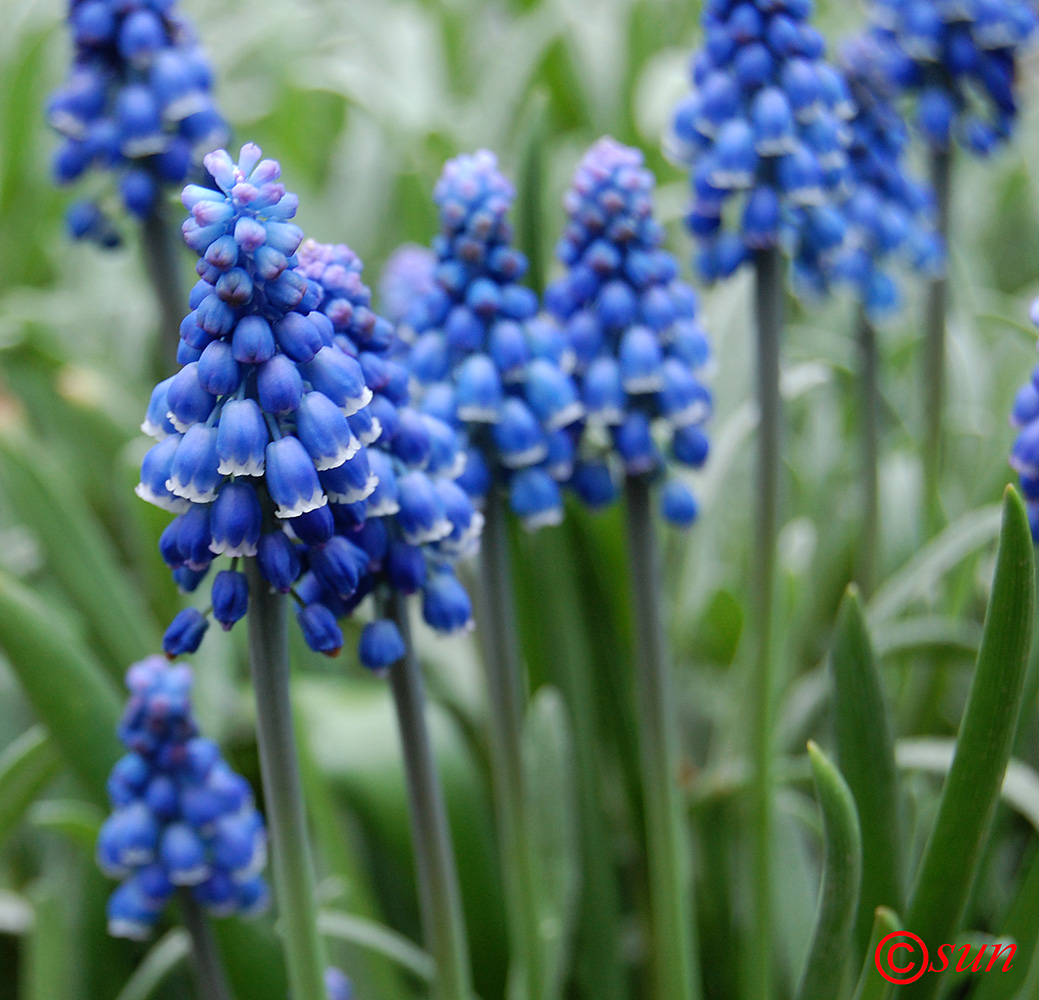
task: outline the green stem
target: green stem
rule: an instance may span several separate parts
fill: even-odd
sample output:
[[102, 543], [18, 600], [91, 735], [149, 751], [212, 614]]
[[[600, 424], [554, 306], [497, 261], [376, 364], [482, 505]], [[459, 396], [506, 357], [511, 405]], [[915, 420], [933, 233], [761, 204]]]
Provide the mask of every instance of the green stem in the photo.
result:
[[189, 889], [182, 889], [178, 895], [184, 922], [192, 941], [192, 954], [198, 988], [198, 994], [201, 1000], [232, 1000], [233, 996], [214, 936], [207, 917]]
[[759, 410], [756, 539], [752, 581], [754, 617], [753, 626], [757, 644], [750, 694], [752, 708], [750, 717], [753, 773], [752, 794], [752, 869], [753, 917], [748, 959], [748, 1000], [766, 1000], [771, 994], [771, 933], [772, 929], [770, 851], [772, 808], [776, 670], [773, 638], [776, 549], [779, 524], [779, 500], [781, 457], [780, 343], [784, 320], [783, 261], [779, 250], [775, 248], [756, 253], [755, 313], [757, 336], [757, 391]]
[[860, 537], [858, 584], [867, 601], [876, 587], [879, 550], [879, 496], [878, 479], [880, 400], [878, 353], [876, 331], [864, 308], [860, 306], [857, 315], [857, 338], [860, 358], [861, 412], [860, 424], [862, 451], [862, 527]]
[[[940, 493], [940, 478], [942, 457], [946, 338], [949, 282], [947, 274], [952, 260], [947, 258], [945, 270], [930, 281], [928, 288], [922, 376], [925, 411], [925, 437], [923, 445], [925, 537], [933, 537], [942, 526], [943, 516]], [[939, 233], [948, 249], [953, 153], [949, 150], [932, 150], [930, 162], [930, 174], [937, 205], [937, 224]]]
[[404, 657], [391, 668], [390, 679], [400, 732], [409, 802], [421, 915], [426, 946], [434, 960], [436, 972], [436, 994], [439, 1000], [473, 1000], [470, 965], [457, 871], [442, 791], [436, 771], [425, 713], [425, 694], [421, 670], [411, 637], [407, 597], [392, 590], [389, 600], [389, 610], [403, 637], [406, 650]]
[[160, 196], [154, 209], [143, 220], [141, 230], [144, 264], [157, 299], [160, 312], [160, 332], [155, 351], [157, 371], [162, 379], [176, 369], [176, 357], [179, 340], [180, 323], [187, 312], [187, 298], [184, 292], [181, 274], [180, 233], [171, 225], [168, 208]]
[[700, 996], [700, 979], [695, 957], [690, 846], [682, 816], [678, 780], [676, 704], [663, 629], [660, 584], [660, 562], [652, 510], [649, 478], [644, 476], [628, 476], [625, 483], [628, 542], [636, 632], [636, 697], [640, 734], [640, 758], [645, 809], [650, 906], [653, 929], [653, 962], [656, 996], [662, 1000], [683, 1000]]
[[528, 835], [527, 802], [522, 746], [523, 722], [527, 691], [520, 659], [512, 589], [506, 501], [501, 491], [492, 487], [486, 500], [484, 529], [481, 542], [480, 559], [484, 654], [490, 715], [488, 728], [495, 809], [507, 898], [512, 957], [521, 975], [522, 995], [527, 1000], [540, 1000], [544, 991], [533, 854]]
[[314, 870], [306, 823], [290, 695], [286, 596], [273, 592], [261, 575], [254, 559], [246, 562], [250, 594], [248, 621], [250, 665], [257, 706], [257, 738], [266, 813], [272, 848], [275, 890], [292, 1000], [326, 1000], [324, 981], [325, 958], [322, 940], [318, 932]]

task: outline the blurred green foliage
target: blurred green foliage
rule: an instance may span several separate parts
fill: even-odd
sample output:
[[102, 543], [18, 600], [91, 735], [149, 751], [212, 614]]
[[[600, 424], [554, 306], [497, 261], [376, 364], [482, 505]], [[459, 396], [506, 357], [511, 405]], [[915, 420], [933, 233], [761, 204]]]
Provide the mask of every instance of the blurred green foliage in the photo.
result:
[[[57, 649], [0, 639], [0, 835], [0, 1000], [114, 1000], [145, 950], [106, 938], [102, 910], [109, 886], [94, 870], [82, 813], [60, 807], [97, 797], [84, 770], [58, 766], [54, 746], [74, 760], [75, 731], [44, 736], [16, 674], [65, 667], [70, 701], [81, 695], [76, 671], [91, 670], [93, 698], [110, 700], [129, 659], [146, 652], [180, 601], [155, 550], [166, 517], [132, 496], [142, 445], [137, 430], [152, 381], [157, 317], [132, 231], [124, 249], [108, 254], [66, 241], [61, 220], [70, 195], [51, 186], [44, 101], [63, 76], [69, 50], [57, 4], [0, 0], [0, 478], [0, 599], [33, 619]], [[660, 154], [660, 139], [697, 37], [697, 5], [673, 0], [300, 0], [294, 3], [183, 0], [217, 66], [217, 95], [240, 141], [256, 141], [280, 161], [309, 236], [349, 244], [365, 259], [369, 283], [400, 241], [428, 242], [436, 225], [429, 194], [445, 157], [484, 145], [498, 151], [521, 194], [518, 231], [538, 275], [551, 276], [562, 192], [582, 150], [603, 132], [642, 147], [659, 180], [657, 208], [684, 263], [692, 251], [680, 227], [687, 181]], [[1004, 414], [1035, 361], [1026, 305], [1039, 287], [1039, 169], [1027, 152], [1039, 148], [1039, 75], [1034, 55], [1022, 80], [1024, 113], [1017, 142], [990, 162], [957, 163], [944, 501], [950, 529], [920, 553], [920, 289], [881, 335], [883, 386], [881, 589], [865, 610], [896, 738], [953, 736], [965, 701], [987, 599], [1010, 434]], [[513, 539], [524, 656], [534, 687], [552, 683], [563, 692], [574, 732], [584, 884], [563, 978], [568, 996], [612, 998], [644, 991], [645, 884], [630, 667], [632, 637], [622, 533], [616, 512], [593, 518], [573, 507], [564, 526]], [[734, 998], [747, 880], [742, 828], [746, 726], [742, 648], [751, 542], [753, 407], [748, 282], [744, 276], [702, 296], [716, 351], [714, 453], [698, 484], [705, 514], [690, 537], [666, 536], [666, 580], [680, 697], [683, 767], [698, 854], [701, 938], [708, 997]], [[783, 786], [777, 796], [775, 938], [782, 996], [792, 996], [811, 937], [823, 854], [804, 741], [831, 746], [825, 654], [857, 548], [857, 396], [850, 301], [795, 307], [785, 347], [787, 514], [780, 545], [786, 659], [780, 722]], [[324, 905], [418, 936], [418, 921], [398, 745], [386, 689], [345, 656], [322, 662], [296, 642], [297, 702]], [[434, 704], [433, 730], [449, 802], [480, 996], [502, 997], [507, 964], [502, 896], [491, 823], [482, 684], [473, 641], [421, 637]], [[1025, 817], [1039, 812], [1038, 660], [1032, 659], [1014, 756], [1030, 778], [1014, 809], [1000, 807], [966, 911], [970, 930], [1018, 935], [1021, 990], [1038, 930], [1036, 832]], [[244, 774], [257, 776], [241, 635], [213, 636], [196, 659], [198, 714]], [[353, 976], [359, 1000], [421, 995], [424, 982], [381, 951], [335, 939], [331, 954]], [[930, 769], [903, 770], [900, 790], [913, 872], [936, 811], [940, 782]], [[862, 21], [858, 4], [820, 3], [820, 26], [834, 42]], [[262, 953], [268, 922], [257, 933], [225, 928], [224, 947], [246, 961]], [[155, 996], [182, 997], [190, 987], [175, 947], [166, 949], [174, 968]], [[976, 991], [987, 1000], [1014, 995], [989, 978]]]

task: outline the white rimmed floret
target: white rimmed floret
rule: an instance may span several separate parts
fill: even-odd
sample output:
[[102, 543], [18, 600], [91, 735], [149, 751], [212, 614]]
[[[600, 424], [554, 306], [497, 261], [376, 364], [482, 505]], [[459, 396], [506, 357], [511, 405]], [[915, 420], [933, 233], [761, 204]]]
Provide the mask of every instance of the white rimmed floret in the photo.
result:
[[307, 497], [301, 497], [291, 506], [279, 505], [275, 512], [276, 517], [280, 519], [293, 518], [325, 506], [328, 502], [328, 496], [318, 487]]
[[371, 389], [365, 386], [362, 392], [357, 396], [345, 399], [340, 408], [344, 415], [349, 417], [361, 410], [369, 404], [373, 398], [373, 393]]
[[[332, 502], [343, 504], [350, 504], [367, 500], [374, 492], [379, 482], [379, 478], [374, 472], [370, 472], [366, 481], [362, 486], [343, 491], [337, 491], [326, 487], [326, 493]], [[381, 516], [369, 509], [368, 513], [372, 516]]]

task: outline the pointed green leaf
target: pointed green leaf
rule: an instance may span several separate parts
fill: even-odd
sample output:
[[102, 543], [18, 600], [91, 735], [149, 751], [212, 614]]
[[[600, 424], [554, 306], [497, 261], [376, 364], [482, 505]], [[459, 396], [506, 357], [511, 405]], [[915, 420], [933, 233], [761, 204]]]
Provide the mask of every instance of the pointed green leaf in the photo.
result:
[[580, 877], [577, 817], [578, 813], [573, 742], [565, 705], [558, 689], [544, 685], [532, 700], [525, 719], [523, 748], [526, 773], [532, 778], [528, 791], [531, 847], [537, 862], [534, 871], [536, 877], [544, 980], [540, 995], [549, 1000], [559, 1000], [567, 976]]
[[862, 969], [853, 998], [853, 1000], [888, 1000], [894, 988], [894, 984], [879, 974], [876, 964], [876, 950], [885, 937], [902, 929], [897, 913], [886, 907], [878, 907], [875, 913], [873, 927]]
[[544, 154], [548, 109], [548, 96], [543, 86], [537, 86], [530, 93], [515, 132], [515, 153], [513, 160], [517, 165], [517, 188], [518, 198], [516, 244], [528, 257], [528, 283], [539, 292], [544, 288], [547, 226], [543, 225], [544, 213], [545, 169]]
[[808, 748], [823, 821], [825, 851], [815, 929], [796, 996], [798, 1000], [832, 1000], [839, 995], [856, 916], [862, 869], [862, 841], [853, 796], [840, 773], [815, 744], [810, 742]]
[[107, 776], [121, 752], [115, 733], [120, 708], [114, 688], [93, 658], [42, 601], [7, 574], [0, 573], [0, 643], [29, 701], [71, 770], [81, 778], [88, 793], [100, 804], [104, 804]]
[[[1010, 754], [1020, 708], [1033, 622], [1035, 591], [1032, 539], [1024, 506], [1016, 491], [1009, 486], [1004, 499], [1003, 520], [991, 597], [975, 673], [960, 726], [955, 757], [942, 791], [936, 821], [925, 851], [907, 910], [906, 927], [929, 943], [951, 942], [958, 930], [973, 882], [982, 848], [990, 828]], [[898, 991], [901, 1000], [929, 1000], [936, 994], [941, 977], [927, 975]]]
[[831, 658], [835, 690], [834, 714], [837, 754], [840, 770], [852, 792], [858, 812], [862, 837], [863, 867], [862, 888], [856, 922], [855, 941], [860, 949], [866, 946], [877, 906], [902, 907], [903, 898], [898, 789], [893, 739], [882, 683], [871, 648], [870, 638], [857, 589], [853, 585], [847, 589], [838, 617]]
[[36, 452], [31, 457], [8, 437], [0, 439], [0, 463], [7, 496], [18, 515], [34, 532], [47, 556], [48, 565], [86, 621], [108, 672], [118, 679], [131, 663], [158, 649], [159, 633], [151, 613], [120, 567], [110, 542], [92, 514], [69, 490], [63, 490], [56, 474]]
[[0, 846], [32, 803], [59, 771], [61, 764], [59, 755], [43, 726], [35, 726], [24, 733], [0, 754]]

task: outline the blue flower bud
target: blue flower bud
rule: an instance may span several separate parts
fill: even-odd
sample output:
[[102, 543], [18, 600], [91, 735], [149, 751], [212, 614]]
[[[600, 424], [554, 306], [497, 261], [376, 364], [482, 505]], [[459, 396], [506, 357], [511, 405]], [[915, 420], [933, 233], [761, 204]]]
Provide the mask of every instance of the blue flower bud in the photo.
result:
[[315, 651], [331, 656], [337, 656], [343, 645], [343, 635], [331, 611], [323, 605], [315, 603], [299, 609], [297, 617], [308, 646]]
[[580, 461], [575, 465], [571, 484], [582, 501], [594, 509], [608, 506], [616, 500], [619, 492], [608, 465], [603, 461], [592, 462]]
[[242, 556], [256, 556], [262, 521], [262, 511], [254, 487], [248, 483], [231, 482], [223, 485], [211, 508], [210, 525], [212, 539], [210, 549], [215, 555]]
[[330, 347], [322, 347], [310, 362], [301, 367], [301, 372], [315, 390], [325, 395], [348, 416], [354, 415], [369, 403], [373, 395], [365, 383], [362, 369], [355, 359]]
[[321, 472], [319, 478], [323, 490], [332, 503], [351, 504], [369, 499], [378, 484], [377, 476], [371, 469], [367, 451], [361, 450], [353, 457], [335, 468]]
[[264, 474], [266, 448], [269, 441], [269, 432], [260, 408], [253, 399], [232, 399], [224, 405], [217, 428], [216, 447], [219, 474], [234, 476], [259, 476]]
[[368, 565], [368, 555], [363, 549], [339, 535], [332, 537], [327, 543], [314, 546], [309, 553], [310, 568], [329, 592], [344, 599], [350, 597], [358, 587], [361, 577]]
[[635, 410], [628, 413], [623, 422], [613, 430], [614, 444], [624, 464], [626, 472], [630, 475], [640, 475], [653, 471], [660, 463], [660, 457], [652, 437], [649, 421], [643, 412]]
[[213, 616], [225, 630], [229, 629], [246, 614], [248, 606], [248, 585], [244, 574], [229, 570], [223, 570], [215, 575], [212, 591]]
[[241, 372], [238, 364], [232, 355], [232, 349], [225, 341], [215, 340], [206, 346], [198, 362], [198, 381], [201, 388], [215, 397], [231, 394], [237, 391], [241, 381]]
[[699, 509], [695, 499], [689, 489], [682, 483], [671, 478], [665, 484], [662, 490], [660, 501], [662, 515], [667, 521], [676, 527], [686, 529], [694, 523], [698, 516]]
[[451, 533], [453, 527], [446, 514], [443, 503], [429, 478], [421, 471], [411, 471], [397, 479], [399, 507], [396, 517], [405, 541], [412, 546], [438, 541]]
[[511, 478], [509, 485], [509, 494], [510, 506], [525, 528], [532, 531], [542, 527], [561, 523], [563, 517], [562, 498], [558, 485], [545, 469], [536, 467], [522, 469]]
[[281, 530], [261, 535], [257, 549], [258, 565], [261, 573], [274, 589], [287, 594], [300, 575], [301, 566], [297, 547]]
[[163, 636], [163, 650], [169, 658], [197, 651], [208, 625], [208, 621], [197, 609], [189, 608], [179, 612]]
[[383, 674], [404, 657], [406, 650], [403, 639], [396, 624], [388, 620], [379, 620], [367, 623], [362, 631], [359, 647], [359, 658], [362, 665], [377, 674]]
[[449, 633], [461, 630], [469, 630], [472, 626], [472, 608], [470, 599], [465, 589], [450, 570], [440, 569], [429, 578], [423, 588], [423, 599], [422, 608], [423, 618], [430, 627], [440, 632]]
[[177, 431], [183, 433], [195, 424], [203, 422], [208, 418], [215, 404], [215, 397], [206, 391], [199, 382], [197, 361], [184, 366], [170, 381], [167, 390], [168, 416]]
[[482, 423], [494, 423], [500, 419], [504, 393], [498, 371], [492, 359], [484, 354], [471, 354], [463, 360], [458, 367], [456, 375], [457, 414], [459, 420]]
[[269, 444], [266, 449], [266, 482], [269, 494], [277, 509], [275, 513], [278, 518], [290, 518], [325, 505], [328, 499], [323, 492], [313, 462], [299, 439], [292, 437], [284, 437]]
[[217, 428], [196, 424], [189, 428], [180, 440], [171, 464], [169, 478], [166, 483], [167, 488], [174, 494], [197, 504], [207, 503], [215, 499], [222, 478], [218, 470], [219, 462], [217, 451]]
[[339, 970], [333, 967], [327, 967], [324, 976], [325, 989], [329, 1000], [353, 1000], [353, 990], [350, 980]]
[[530, 407], [520, 399], [510, 397], [504, 402], [500, 422], [493, 427], [493, 436], [502, 463], [505, 467], [513, 469], [537, 464], [547, 456], [547, 444], [546, 437]]
[[586, 372], [582, 388], [582, 399], [588, 420], [597, 423], [610, 425], [619, 423], [623, 420], [627, 405], [627, 399], [622, 382], [621, 367], [613, 357], [601, 356], [593, 361]]
[[361, 446], [342, 412], [330, 399], [317, 390], [304, 394], [297, 411], [297, 436], [311, 457], [318, 471], [336, 468], [357, 454]]
[[135, 489], [136, 495], [154, 505], [175, 513], [185, 512], [191, 505], [187, 499], [174, 495], [166, 485], [171, 473], [173, 462], [182, 439], [181, 435], [173, 433], [166, 437], [149, 450], [142, 461], [140, 482]]
[[147, 940], [158, 920], [158, 908], [154, 907], [152, 900], [145, 897], [136, 881], [131, 878], [118, 887], [109, 899], [107, 905], [108, 932], [113, 936], [133, 940]]

